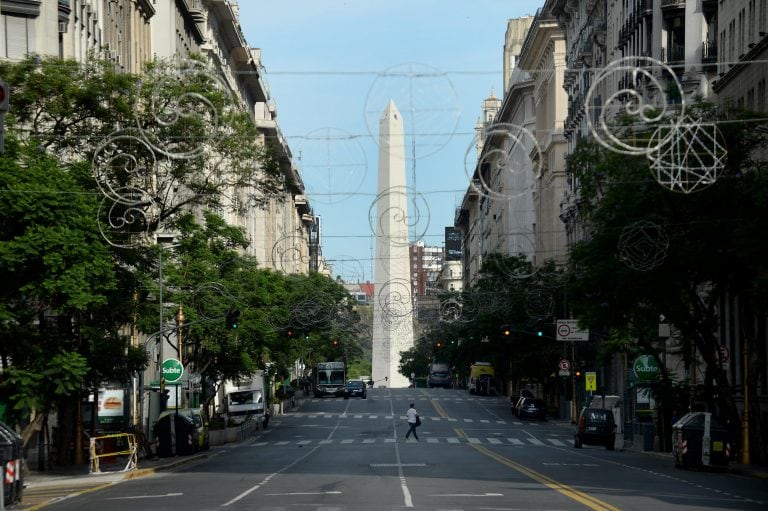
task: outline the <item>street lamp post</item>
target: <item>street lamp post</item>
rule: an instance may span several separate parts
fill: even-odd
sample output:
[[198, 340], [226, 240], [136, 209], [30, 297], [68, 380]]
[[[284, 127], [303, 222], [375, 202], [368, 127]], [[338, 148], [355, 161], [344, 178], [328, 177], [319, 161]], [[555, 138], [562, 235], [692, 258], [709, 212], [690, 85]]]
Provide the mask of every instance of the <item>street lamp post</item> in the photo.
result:
[[744, 400], [742, 418], [741, 434], [742, 438], [742, 447], [740, 453], [740, 463], [748, 466], [751, 462], [750, 457], [749, 428], [749, 380], [748, 376], [749, 360], [749, 350], [748, 339], [745, 337], [744, 344], [744, 352], [743, 356], [744, 364], [744, 384]]
[[[177, 343], [179, 361], [183, 366], [184, 362], [184, 347], [183, 330], [185, 322], [185, 317], [182, 304], [181, 303], [175, 317], [177, 328], [177, 337], [178, 345]], [[187, 408], [187, 393], [185, 389], [182, 389], [181, 396], [181, 408]], [[177, 403], [177, 411], [179, 407], [179, 403]], [[177, 393], [178, 391], [178, 384], [177, 386]]]

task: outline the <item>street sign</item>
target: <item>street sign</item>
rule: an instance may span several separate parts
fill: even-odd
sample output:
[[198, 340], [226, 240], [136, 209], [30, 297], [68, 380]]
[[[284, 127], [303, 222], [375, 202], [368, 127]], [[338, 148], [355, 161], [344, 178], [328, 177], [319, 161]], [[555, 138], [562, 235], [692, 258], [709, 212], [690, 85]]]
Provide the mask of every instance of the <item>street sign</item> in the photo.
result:
[[727, 347], [723, 345], [721, 345], [716, 348], [716, 354], [719, 358], [720, 363], [728, 362], [730, 354], [729, 351]]
[[558, 366], [561, 371], [566, 371], [570, 370], [571, 366], [570, 361], [566, 359], [561, 359], [559, 362]]
[[161, 369], [161, 373], [163, 378], [165, 379], [167, 383], [173, 383], [179, 381], [184, 373], [184, 369], [182, 364], [179, 360], [175, 359], [165, 359], [162, 364]]
[[558, 319], [556, 322], [556, 339], [559, 341], [589, 341], [589, 330], [582, 330], [578, 328], [578, 320], [570, 320]]
[[596, 380], [596, 372], [585, 372], [585, 391], [597, 391]]
[[653, 356], [647, 355], [640, 355], [635, 361], [633, 365], [634, 373], [638, 382], [647, 382], [655, 380], [661, 372], [661, 369]]

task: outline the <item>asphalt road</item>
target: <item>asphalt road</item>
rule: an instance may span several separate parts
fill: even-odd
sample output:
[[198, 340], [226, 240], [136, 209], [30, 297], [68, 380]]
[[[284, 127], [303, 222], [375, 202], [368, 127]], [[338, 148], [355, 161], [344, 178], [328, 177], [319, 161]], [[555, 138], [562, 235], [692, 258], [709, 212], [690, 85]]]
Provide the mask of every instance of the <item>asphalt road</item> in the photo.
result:
[[[598, 447], [573, 448], [571, 424], [516, 420], [505, 397], [477, 397], [460, 390], [430, 389], [370, 389], [367, 399], [307, 399], [291, 413], [273, 418], [269, 429], [260, 437], [217, 452], [214, 456], [172, 472], [126, 481], [57, 502], [45, 509], [66, 511], [220, 510], [354, 510], [369, 511], [411, 508], [422, 510], [508, 510], [512, 511], [621, 510], [685, 511], [702, 510], [763, 510], [768, 508], [768, 482], [732, 474], [674, 469], [671, 458], [633, 451], [611, 451]], [[410, 402], [414, 402], [424, 424], [418, 429], [419, 441], [403, 439], [407, 428], [405, 413]]]

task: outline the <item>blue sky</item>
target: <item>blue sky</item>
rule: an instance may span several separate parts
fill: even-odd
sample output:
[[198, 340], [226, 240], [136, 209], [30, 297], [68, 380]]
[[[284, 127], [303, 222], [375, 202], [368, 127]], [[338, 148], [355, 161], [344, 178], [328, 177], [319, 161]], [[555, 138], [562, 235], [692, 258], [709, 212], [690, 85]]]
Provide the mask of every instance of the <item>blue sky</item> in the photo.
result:
[[502, 52], [507, 19], [534, 14], [545, 0], [304, 0], [262, 1], [240, 0], [240, 23], [248, 45], [261, 49], [271, 94], [277, 105], [278, 121], [303, 177], [313, 211], [322, 218], [322, 254], [334, 267], [334, 272], [348, 280], [373, 281], [373, 235], [369, 222], [369, 211], [376, 197], [378, 118], [389, 100], [394, 98], [405, 120], [408, 183], [412, 191], [411, 231], [428, 245], [443, 246], [445, 227], [453, 225], [455, 210], [469, 185], [465, 161], [474, 158], [474, 129], [484, 99], [494, 90], [498, 98], [502, 92]]

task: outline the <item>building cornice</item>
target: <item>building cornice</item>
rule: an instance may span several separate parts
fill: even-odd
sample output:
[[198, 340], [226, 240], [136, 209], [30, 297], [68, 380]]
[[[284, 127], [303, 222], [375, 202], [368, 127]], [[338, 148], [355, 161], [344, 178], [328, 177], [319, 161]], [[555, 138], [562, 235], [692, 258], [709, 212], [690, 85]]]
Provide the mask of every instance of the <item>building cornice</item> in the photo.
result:
[[712, 83], [712, 89], [715, 93], [719, 93], [723, 89], [740, 74], [740, 72], [755, 61], [760, 54], [768, 48], [768, 33], [744, 55], [740, 58], [738, 63], [734, 65], [718, 79]]
[[[30, 17], [38, 17], [40, 14], [40, 6], [42, 2], [41, 0], [2, 0], [0, 3], [0, 12], [4, 15], [10, 15]], [[59, 1], [59, 7], [60, 9], [65, 6]], [[67, 4], [67, 9], [69, 9]]]

